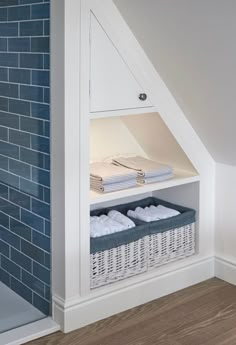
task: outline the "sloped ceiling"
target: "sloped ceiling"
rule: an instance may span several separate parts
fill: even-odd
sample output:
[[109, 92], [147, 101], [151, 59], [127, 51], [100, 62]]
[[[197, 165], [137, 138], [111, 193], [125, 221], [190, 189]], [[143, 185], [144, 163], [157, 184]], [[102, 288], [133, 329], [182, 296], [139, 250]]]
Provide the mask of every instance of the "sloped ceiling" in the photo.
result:
[[179, 104], [188, 119], [215, 160], [219, 162], [231, 165], [236, 165], [236, 0], [114, 0], [114, 2], [171, 92]]

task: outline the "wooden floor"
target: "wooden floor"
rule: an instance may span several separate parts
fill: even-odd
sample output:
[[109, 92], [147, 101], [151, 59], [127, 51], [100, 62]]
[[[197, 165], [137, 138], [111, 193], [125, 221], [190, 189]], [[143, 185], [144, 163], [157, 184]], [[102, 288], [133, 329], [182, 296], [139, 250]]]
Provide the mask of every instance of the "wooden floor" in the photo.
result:
[[173, 294], [162, 298], [99, 322], [92, 325], [66, 335], [59, 333], [28, 343], [34, 345], [145, 345], [236, 345], [236, 287], [215, 278]]

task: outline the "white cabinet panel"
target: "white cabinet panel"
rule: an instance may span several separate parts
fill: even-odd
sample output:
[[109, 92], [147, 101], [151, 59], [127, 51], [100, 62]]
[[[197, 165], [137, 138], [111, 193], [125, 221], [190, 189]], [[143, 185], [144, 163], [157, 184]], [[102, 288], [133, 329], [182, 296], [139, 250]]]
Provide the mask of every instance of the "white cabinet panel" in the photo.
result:
[[90, 111], [95, 112], [141, 108], [152, 106], [148, 97], [144, 100], [140, 100], [140, 94], [145, 98], [145, 92], [137, 81], [126, 63], [94, 15], [91, 12], [90, 43]]

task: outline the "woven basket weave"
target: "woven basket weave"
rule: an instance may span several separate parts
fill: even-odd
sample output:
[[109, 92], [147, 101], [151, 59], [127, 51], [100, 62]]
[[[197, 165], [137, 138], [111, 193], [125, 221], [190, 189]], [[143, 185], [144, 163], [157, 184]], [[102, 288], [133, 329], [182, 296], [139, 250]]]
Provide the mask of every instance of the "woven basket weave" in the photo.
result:
[[147, 271], [150, 269], [194, 254], [195, 250], [195, 222], [178, 228], [146, 236], [138, 240], [125, 245], [95, 253], [90, 255], [90, 285], [91, 289], [105, 285], [133, 276]]

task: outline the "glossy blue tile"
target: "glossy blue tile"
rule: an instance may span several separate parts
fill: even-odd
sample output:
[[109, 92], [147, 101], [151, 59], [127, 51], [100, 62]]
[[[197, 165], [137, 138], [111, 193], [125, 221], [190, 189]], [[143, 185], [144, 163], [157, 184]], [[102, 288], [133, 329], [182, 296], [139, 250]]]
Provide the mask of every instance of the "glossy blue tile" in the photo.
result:
[[19, 191], [13, 189], [9, 189], [9, 200], [13, 203], [18, 205], [29, 210], [30, 210], [31, 207], [30, 196], [26, 195], [27, 194], [22, 193]]
[[20, 189], [21, 191], [41, 200], [43, 200], [43, 187], [38, 184], [22, 178], [20, 178]]
[[30, 179], [31, 175], [30, 167], [29, 165], [16, 160], [11, 160], [13, 159], [9, 160], [9, 171], [14, 174], [25, 178], [28, 179]]
[[45, 253], [45, 263], [44, 263], [46, 268], [50, 269], [51, 267], [51, 257], [49, 253]]
[[50, 89], [48, 88], [44, 88], [44, 103], [45, 103], [49, 104], [50, 102]]
[[32, 179], [33, 181], [45, 186], [49, 187], [50, 185], [50, 173], [48, 171], [33, 167], [32, 170]]
[[19, 116], [9, 113], [1, 111], [0, 112], [0, 125], [3, 126], [16, 129], [19, 129]]
[[[10, 275], [0, 267], [0, 272], [1, 282], [4, 284], [9, 287], [10, 285]], [[0, 257], [1, 259], [1, 254]]]
[[19, 295], [30, 303], [32, 303], [32, 290], [31, 290], [19, 281], [11, 277], [11, 289], [14, 291]]
[[40, 217], [26, 210], [22, 209], [21, 212], [21, 221], [34, 229], [39, 231], [43, 233], [44, 231], [44, 223], [43, 218]]
[[0, 21], [7, 21], [7, 8], [1, 8], [0, 13]]
[[19, 114], [23, 115], [30, 116], [30, 102], [19, 100], [13, 99], [9, 99], [9, 111], [12, 113]]
[[49, 37], [35, 37], [31, 38], [31, 52], [36, 53], [48, 53], [50, 49], [50, 44]]
[[7, 6], [7, 7], [15, 5], [18, 5], [18, 0], [0, 0], [0, 7]]
[[1, 226], [5, 227], [5, 228], [9, 229], [9, 224], [10, 220], [9, 216], [1, 212], [0, 213], [0, 222]]
[[38, 294], [44, 297], [44, 288], [45, 284], [31, 274], [28, 273], [24, 271], [22, 273], [22, 282], [27, 286]]
[[44, 54], [44, 69], [50, 69], [50, 55], [48, 54]]
[[17, 159], [19, 159], [19, 147], [15, 145], [7, 143], [3, 141], [0, 141], [0, 154], [5, 156]]
[[33, 244], [49, 253], [50, 251], [50, 238], [36, 231], [32, 231], [32, 234]]
[[[28, 272], [32, 272], [32, 260], [28, 257], [13, 248], [11, 248], [11, 260], [19, 266], [24, 269], [28, 271]], [[24, 272], [23, 270], [22, 274], [23, 276], [23, 272]]]
[[[9, 102], [8, 98], [2, 97], [0, 97], [0, 111], [8, 111]], [[0, 115], [1, 117], [1, 112]]]
[[0, 254], [4, 255], [5, 257], [9, 258], [10, 254], [10, 247], [7, 243], [3, 242], [0, 238]]
[[38, 103], [31, 103], [31, 113], [32, 117], [39, 118], [47, 120], [49, 120], [49, 115], [50, 109], [48, 104]]
[[4, 38], [0, 37], [0, 51], [2, 52], [3, 51], [7, 51], [7, 38]]
[[16, 21], [29, 20], [30, 18], [30, 6], [13, 6], [8, 8], [8, 21]]
[[[44, 134], [44, 124], [42, 120], [38, 120], [34, 118], [26, 117], [21, 117], [20, 120], [20, 126], [21, 130], [27, 132], [35, 134], [42, 135]], [[33, 145], [32, 148], [34, 148]]]
[[49, 286], [47, 285], [45, 285], [45, 299], [50, 302], [51, 300], [51, 290]]
[[0, 211], [6, 214], [7, 215], [11, 216], [11, 217], [19, 219], [20, 217], [20, 208], [16, 205], [12, 203], [7, 201], [7, 200], [0, 198]]
[[[23, 68], [41, 69], [43, 69], [44, 61], [43, 54], [33, 54], [21, 53], [20, 56], [20, 67]], [[12, 67], [14, 67], [13, 65]]]
[[50, 189], [45, 187], [44, 188], [44, 201], [49, 204], [50, 204]]
[[38, 102], [43, 102], [44, 99], [43, 88], [34, 86], [20, 85], [20, 98], [23, 99]]
[[1, 267], [6, 271], [15, 277], [19, 279], [20, 279], [21, 274], [20, 267], [18, 266], [13, 262], [6, 258], [7, 257], [2, 256], [1, 261]]
[[19, 188], [20, 181], [19, 177], [5, 171], [1, 170], [0, 171], [0, 180], [1, 182], [6, 184], [7, 185], [15, 188]]
[[34, 85], [45, 86], [49, 86], [49, 79], [50, 75], [49, 71], [34, 71], [36, 70], [32, 71], [32, 84]]
[[20, 250], [20, 238], [9, 231], [1, 226], [0, 227], [0, 237], [3, 241], [7, 243], [11, 246], [19, 250]]
[[49, 315], [50, 313], [50, 306], [49, 302], [42, 298], [38, 295], [34, 293], [33, 296], [33, 305], [43, 313], [46, 315]]
[[18, 85], [9, 83], [5, 83], [0, 82], [0, 92], [1, 96], [3, 96], [13, 98], [18, 98], [19, 92], [19, 90]]
[[[49, 51], [50, 47], [49, 36], [50, 31], [49, 12], [50, 5], [49, 1], [39, 0], [0, 0], [0, 198], [0, 270], [1, 280], [19, 294], [46, 314], [50, 314], [50, 302], [51, 298], [50, 287], [50, 165], [50, 106], [50, 82], [49, 78], [50, 58]], [[10, 273], [1, 268], [1, 256], [11, 259], [4, 266], [7, 271], [9, 265]], [[14, 278], [14, 270], [16, 266], [21, 274]], [[33, 261], [35, 265], [33, 274]], [[43, 266], [37, 266], [38, 262]]]
[[0, 23], [0, 36], [3, 37], [18, 36], [18, 23]]
[[8, 157], [7, 157], [0, 155], [0, 169], [2, 169], [8, 171], [9, 161]]
[[23, 240], [21, 240], [21, 252], [35, 261], [41, 264], [44, 264], [44, 251], [43, 251], [39, 248], [30, 243]]
[[49, 221], [45, 220], [45, 236], [46, 234], [49, 238], [51, 234], [51, 226]]
[[8, 196], [9, 188], [5, 185], [1, 183], [0, 184], [0, 197], [7, 199], [8, 199]]
[[43, 0], [18, 0], [19, 2], [19, 4], [31, 4], [43, 2]]
[[31, 143], [32, 149], [43, 153], [47, 153], [47, 155], [50, 151], [50, 142], [48, 138], [40, 136], [32, 135], [31, 138]]
[[48, 3], [43, 3], [45, 4], [32, 5], [31, 16], [32, 14], [32, 19], [48, 19], [49, 17], [50, 7]]
[[0, 127], [0, 140], [7, 141], [8, 141], [8, 128], [6, 127]]
[[[0, 66], [11, 67], [18, 67], [18, 54], [14, 53], [0, 53]], [[0, 94], [3, 96], [7, 96], [1, 92]]]
[[43, 35], [43, 29], [44, 31], [43, 25], [43, 21], [25, 21], [27, 22], [23, 22], [19, 23], [20, 27], [20, 36], [39, 36]]
[[11, 218], [10, 221], [10, 230], [15, 234], [27, 240], [27, 241], [31, 241], [32, 238], [31, 233], [31, 228], [27, 226], [21, 222]]
[[0, 68], [0, 81], [9, 81], [8, 78], [8, 69], [6, 68]]
[[44, 168], [44, 154], [33, 150], [28, 149], [20, 148], [20, 160], [29, 164], [40, 168]]
[[8, 41], [8, 51], [13, 52], [29, 52], [30, 50], [31, 45], [30, 44], [30, 39], [28, 38], [9, 38]]
[[33, 274], [42, 281], [49, 285], [50, 285], [50, 270], [49, 270], [41, 265], [35, 262], [33, 264]]
[[40, 216], [49, 220], [50, 220], [50, 207], [49, 205], [45, 203], [40, 201], [41, 200], [32, 199], [32, 212]]
[[11, 83], [26, 84], [30, 84], [31, 82], [31, 74], [30, 70], [24, 69], [9, 69], [9, 80]]
[[9, 132], [9, 142], [20, 146], [26, 147], [30, 147], [30, 135], [27, 133], [15, 130], [10, 129]]
[[48, 137], [49, 139], [50, 135], [50, 122], [46, 121], [44, 123], [44, 133], [45, 137]]
[[50, 32], [50, 21], [49, 20], [45, 20], [44, 23], [44, 34], [45, 36], [49, 36]]

